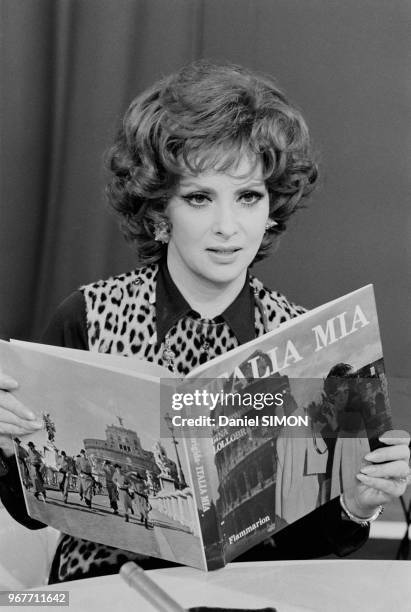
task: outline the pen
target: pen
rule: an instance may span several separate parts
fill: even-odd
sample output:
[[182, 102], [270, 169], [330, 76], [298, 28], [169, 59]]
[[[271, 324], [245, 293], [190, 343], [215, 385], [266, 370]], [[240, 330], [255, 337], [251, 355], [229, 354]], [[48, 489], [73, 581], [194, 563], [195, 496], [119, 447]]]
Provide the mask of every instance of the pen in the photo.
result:
[[120, 568], [120, 575], [130, 587], [134, 589], [142, 596], [159, 612], [187, 612], [149, 577], [145, 571], [133, 562], [127, 562]]

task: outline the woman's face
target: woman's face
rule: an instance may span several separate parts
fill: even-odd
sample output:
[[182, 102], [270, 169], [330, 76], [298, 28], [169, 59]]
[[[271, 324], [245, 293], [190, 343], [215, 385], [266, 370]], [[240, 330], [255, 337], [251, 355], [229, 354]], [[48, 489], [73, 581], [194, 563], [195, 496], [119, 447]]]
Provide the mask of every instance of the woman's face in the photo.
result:
[[247, 156], [243, 156], [235, 168], [225, 172], [211, 170], [196, 174], [188, 174], [183, 175], [175, 193], [170, 199], [166, 209], [166, 213], [171, 224], [171, 233], [168, 248], [168, 263], [170, 270], [178, 272], [179, 278], [187, 281], [222, 286], [230, 283], [245, 273], [258, 251], [264, 234], [269, 212], [269, 197], [263, 178], [261, 164], [253, 164]]
[[343, 410], [346, 406], [348, 401], [349, 395], [349, 387], [348, 383], [343, 383], [339, 385], [333, 397], [333, 404], [337, 410]]

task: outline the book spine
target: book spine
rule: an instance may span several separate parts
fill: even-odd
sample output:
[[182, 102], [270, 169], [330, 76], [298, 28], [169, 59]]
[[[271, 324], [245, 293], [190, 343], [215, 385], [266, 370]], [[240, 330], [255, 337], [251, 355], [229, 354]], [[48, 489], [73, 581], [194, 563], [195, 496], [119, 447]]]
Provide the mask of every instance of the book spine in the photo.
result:
[[216, 570], [226, 565], [221, 531], [216, 504], [218, 492], [218, 477], [214, 461], [214, 451], [211, 430], [210, 435], [202, 437], [183, 437], [191, 476], [196, 511], [203, 544], [204, 559], [207, 570]]

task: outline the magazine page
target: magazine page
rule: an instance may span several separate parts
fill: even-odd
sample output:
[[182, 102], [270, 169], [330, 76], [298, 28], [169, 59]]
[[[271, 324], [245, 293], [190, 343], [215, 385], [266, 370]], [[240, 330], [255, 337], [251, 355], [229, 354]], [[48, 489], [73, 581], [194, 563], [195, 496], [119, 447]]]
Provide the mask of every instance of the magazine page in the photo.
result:
[[[31, 407], [44, 420], [44, 430], [14, 441], [26, 504], [29, 515], [64, 532], [88, 540], [205, 569], [205, 563], [197, 511], [193, 501], [192, 484], [185, 452], [173, 442], [172, 437], [160, 438], [160, 380], [152, 377], [132, 375], [73, 361], [0, 341], [0, 367], [13, 372], [22, 383], [15, 393], [17, 398]], [[163, 398], [173, 393], [175, 381], [170, 379], [162, 385]]]
[[62, 357], [66, 359], [71, 359], [75, 361], [112, 369], [133, 373], [137, 375], [147, 375], [155, 377], [160, 377], [168, 379], [172, 377], [172, 373], [166, 368], [157, 364], [135, 357], [127, 356], [127, 357], [115, 354], [103, 353], [43, 344], [11, 339], [10, 343], [14, 345], [19, 346], [39, 352], [43, 352], [48, 354]]
[[175, 413], [175, 425], [182, 435], [203, 438], [203, 466], [207, 475], [209, 501], [216, 509], [220, 531], [219, 536], [227, 562], [275, 532], [285, 527], [352, 486], [362, 458], [369, 448], [369, 439], [375, 440], [380, 433], [392, 427], [373, 289], [370, 285], [281, 325], [275, 330], [204, 365], [191, 374], [179, 388], [181, 404], [188, 398], [190, 406], [183, 406], [192, 418], [191, 427], [184, 427], [179, 412]]
[[[364, 327], [368, 328], [368, 334], [376, 334], [378, 338], [378, 343], [381, 349], [373, 286], [371, 284], [317, 307], [283, 323], [271, 331], [216, 358], [199, 366], [190, 372], [186, 378], [228, 378], [230, 372], [234, 372], [237, 365], [246, 361], [252, 356], [253, 352], [260, 349], [269, 352], [272, 372], [280, 372], [286, 370], [289, 375], [299, 376], [299, 372], [311, 372], [307, 368], [307, 354], [301, 360], [297, 354], [293, 360], [293, 345], [287, 342], [301, 333], [300, 327], [306, 329], [305, 341], [308, 345], [309, 351], [308, 355], [312, 372], [317, 372], [316, 360], [321, 359], [323, 344], [330, 345], [352, 336], [353, 332], [361, 328], [361, 310], [352, 310], [350, 320], [344, 310], [346, 304], [358, 305], [360, 309], [366, 304], [373, 309], [375, 320], [367, 323]], [[293, 330], [283, 346], [283, 352], [280, 351], [281, 345], [275, 343], [289, 328]], [[312, 329], [319, 325], [325, 325], [324, 328], [312, 330], [310, 326], [312, 322]], [[312, 340], [315, 344], [312, 351]], [[317, 347], [317, 338], [319, 343]], [[328, 315], [323, 312], [327, 311]]]

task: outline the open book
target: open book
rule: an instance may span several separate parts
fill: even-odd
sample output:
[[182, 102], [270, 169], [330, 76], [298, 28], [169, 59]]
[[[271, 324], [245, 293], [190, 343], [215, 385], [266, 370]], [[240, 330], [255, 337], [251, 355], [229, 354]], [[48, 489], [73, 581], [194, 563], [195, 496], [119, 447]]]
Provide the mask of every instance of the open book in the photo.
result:
[[0, 367], [21, 382], [15, 396], [44, 418], [44, 429], [14, 444], [28, 513], [32, 517], [78, 537], [204, 569], [217, 568], [318, 507], [352, 485], [370, 441], [391, 426], [387, 390], [373, 289], [370, 285], [295, 318], [268, 333], [196, 368], [183, 380], [164, 368], [137, 359], [13, 341], [0, 343]]

